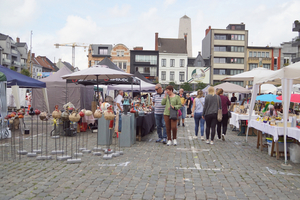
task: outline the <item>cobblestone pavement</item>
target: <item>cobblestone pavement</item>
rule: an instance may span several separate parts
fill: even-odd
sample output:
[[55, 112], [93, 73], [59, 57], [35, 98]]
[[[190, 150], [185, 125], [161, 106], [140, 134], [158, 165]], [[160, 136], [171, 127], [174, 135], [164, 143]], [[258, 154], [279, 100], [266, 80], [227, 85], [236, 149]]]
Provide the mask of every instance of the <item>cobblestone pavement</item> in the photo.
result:
[[[292, 164], [293, 170], [284, 170], [280, 168], [283, 158], [277, 161], [275, 157], [269, 157], [266, 148], [262, 152], [256, 148], [256, 137], [249, 137], [248, 145], [242, 145], [246, 137], [238, 136], [236, 131], [228, 131], [226, 141], [216, 140], [214, 145], [209, 145], [199, 139], [193, 139], [194, 131], [194, 124], [193, 119], [186, 119], [186, 127], [179, 127], [178, 136], [178, 146], [167, 146], [161, 143], [156, 143], [157, 135], [155, 131], [151, 134], [144, 137], [142, 141], [137, 143], [130, 148], [122, 148], [124, 155], [108, 160], [103, 160], [101, 156], [95, 156], [85, 153], [80, 164], [68, 164], [64, 161], [56, 161], [54, 155], [52, 160], [44, 161], [39, 161], [34, 158], [23, 156], [20, 161], [18, 155], [13, 163], [11, 159], [3, 161], [3, 156], [0, 165], [0, 199], [127, 199], [300, 199], [300, 164]], [[96, 144], [96, 134], [88, 132], [90, 148]], [[24, 148], [30, 152], [30, 139], [24, 138]], [[54, 150], [54, 139], [49, 138], [49, 151]], [[1, 148], [4, 149], [3, 143], [10, 143], [10, 140], [1, 140]]]

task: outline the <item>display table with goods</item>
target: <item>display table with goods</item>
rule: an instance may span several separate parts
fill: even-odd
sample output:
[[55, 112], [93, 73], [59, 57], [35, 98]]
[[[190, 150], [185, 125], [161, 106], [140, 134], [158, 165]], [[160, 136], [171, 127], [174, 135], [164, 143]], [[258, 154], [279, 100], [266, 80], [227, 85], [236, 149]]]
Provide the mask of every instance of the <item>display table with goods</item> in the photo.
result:
[[[257, 148], [260, 148], [262, 152], [264, 146], [262, 136], [264, 134], [268, 134], [272, 136], [272, 140], [273, 141], [269, 140], [271, 144], [269, 148], [270, 148], [270, 155], [273, 156], [275, 145], [276, 147], [275, 151], [276, 153], [276, 158], [279, 159], [280, 154], [284, 151], [279, 149], [283, 145], [281, 136], [285, 135], [284, 134], [283, 121], [281, 120], [270, 119], [266, 117], [262, 118], [263, 117], [258, 117], [255, 121], [255, 119], [250, 120], [249, 124], [249, 127], [254, 127], [252, 128], [256, 129], [257, 135]], [[300, 141], [300, 129], [296, 127], [291, 127], [291, 125], [296, 123], [288, 122], [287, 135], [287, 137]], [[288, 146], [287, 149], [288, 151]]]

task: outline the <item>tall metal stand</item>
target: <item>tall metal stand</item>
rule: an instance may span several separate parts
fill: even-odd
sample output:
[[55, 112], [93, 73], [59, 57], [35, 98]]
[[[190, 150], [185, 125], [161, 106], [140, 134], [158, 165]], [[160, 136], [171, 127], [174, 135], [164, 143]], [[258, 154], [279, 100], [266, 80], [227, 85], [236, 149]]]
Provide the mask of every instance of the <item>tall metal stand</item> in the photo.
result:
[[23, 149], [23, 145], [24, 141], [23, 132], [24, 132], [22, 124], [24, 125], [24, 130], [25, 128], [24, 118], [23, 118], [21, 119], [20, 120], [20, 125], [19, 140], [19, 149], [18, 154], [21, 155], [27, 155], [28, 152], [27, 151]]
[[39, 149], [38, 142], [38, 134], [39, 136], [38, 127], [38, 120], [39, 116], [37, 115], [36, 114], [37, 118], [37, 122], [36, 127], [37, 127], [36, 138], [36, 149], [33, 150], [33, 152], [35, 152], [37, 154], [41, 154], [41, 149]]
[[35, 157], [38, 155], [34, 152], [33, 151], [33, 115], [31, 115], [31, 134], [30, 132], [31, 138], [31, 153], [30, 151], [27, 155], [27, 157]]

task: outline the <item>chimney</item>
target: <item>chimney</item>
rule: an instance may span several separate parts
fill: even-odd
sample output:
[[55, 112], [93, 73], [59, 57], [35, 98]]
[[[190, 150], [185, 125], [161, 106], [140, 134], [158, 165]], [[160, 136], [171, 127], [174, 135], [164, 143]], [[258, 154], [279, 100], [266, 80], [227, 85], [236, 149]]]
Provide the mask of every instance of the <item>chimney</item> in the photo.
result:
[[201, 55], [201, 51], [198, 51], [198, 55]]
[[158, 33], [155, 33], [155, 50], [158, 51]]
[[135, 47], [132, 49], [137, 50], [143, 50], [143, 47]]
[[208, 34], [211, 29], [211, 26], [209, 26], [208, 29], [205, 30], [205, 36]]
[[20, 38], [18, 36], [16, 39], [17, 44], [18, 43], [20, 43]]
[[35, 53], [32, 53], [32, 58], [35, 58]]

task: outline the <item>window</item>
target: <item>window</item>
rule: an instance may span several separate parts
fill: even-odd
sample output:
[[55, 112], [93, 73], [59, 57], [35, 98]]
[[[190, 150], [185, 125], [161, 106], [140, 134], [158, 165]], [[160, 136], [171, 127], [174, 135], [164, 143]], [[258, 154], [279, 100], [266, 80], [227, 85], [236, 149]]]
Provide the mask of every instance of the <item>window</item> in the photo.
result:
[[231, 58], [230, 61], [230, 63], [234, 63], [243, 64], [244, 62], [244, 58]]
[[219, 40], [226, 40], [226, 35], [222, 35], [216, 34], [215, 36], [214, 34], [214, 39]]
[[249, 57], [252, 57], [252, 51], [249, 51]]
[[214, 69], [214, 74], [217, 75], [226, 75], [226, 69]]
[[226, 52], [226, 47], [224, 46], [215, 46], [214, 49], [214, 51], [217, 51]]
[[184, 59], [180, 59], [180, 67], [184, 67], [185, 61]]
[[230, 71], [229, 69], [230, 75], [234, 75], [239, 74], [244, 72], [244, 70], [238, 69], [231, 69]]
[[270, 64], [263, 64], [263, 68], [270, 69]]
[[238, 46], [231, 46], [231, 52], [244, 52], [244, 47]]
[[289, 65], [289, 58], [284, 58], [284, 64], [285, 66]]
[[253, 57], [257, 57], [257, 52], [254, 51], [253, 53]]
[[175, 76], [174, 78], [175, 75], [175, 72], [174, 71], [170, 71], [170, 81], [174, 81]]
[[99, 55], [108, 55], [108, 48], [99, 47], [98, 52]]
[[119, 57], [123, 57], [124, 55], [124, 51], [117, 51], [117, 56]]
[[265, 58], [263, 57], [265, 57], [265, 52], [262, 52], [261, 57]]
[[226, 63], [226, 58], [216, 58], [215, 56], [214, 61], [214, 63]]
[[266, 52], [266, 57], [269, 58], [269, 52]]
[[251, 70], [258, 67], [258, 64], [256, 63], [250, 63], [249, 66], [249, 70]]
[[182, 72], [179, 72], [179, 78], [180, 82], [184, 82], [185, 78], [184, 80], [184, 74], [186, 73]]
[[138, 62], [150, 62], [151, 65], [157, 65], [157, 56], [155, 55], [136, 55], [135, 57], [135, 61]]
[[198, 61], [197, 64], [198, 67], [202, 65], [202, 62], [200, 61]]
[[239, 40], [243, 41], [244, 39], [244, 35], [231, 35], [231, 40]]
[[118, 65], [119, 68], [122, 69], [122, 62], [119, 62]]
[[166, 67], [166, 59], [162, 59], [161, 62], [162, 67]]
[[175, 59], [170, 59], [170, 67], [175, 67]]
[[257, 57], [261, 57], [261, 52], [257, 52]]
[[127, 67], [127, 62], [123, 62], [123, 70], [126, 71]]
[[161, 71], [161, 80], [166, 80], [166, 71]]
[[231, 83], [242, 86], [243, 87], [244, 82], [242, 81], [233, 81], [229, 82]]

